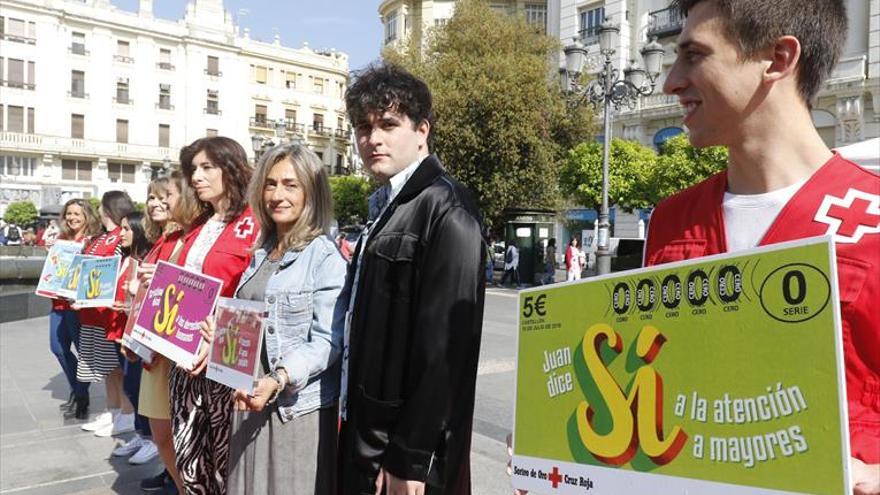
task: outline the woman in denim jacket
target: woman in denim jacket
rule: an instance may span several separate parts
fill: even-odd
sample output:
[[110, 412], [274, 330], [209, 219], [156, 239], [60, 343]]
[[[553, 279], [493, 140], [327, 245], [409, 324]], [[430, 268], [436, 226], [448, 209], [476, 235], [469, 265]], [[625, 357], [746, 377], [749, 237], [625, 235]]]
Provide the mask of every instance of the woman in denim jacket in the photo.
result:
[[306, 147], [292, 144], [277, 146], [266, 153], [260, 162], [250, 186], [250, 204], [262, 230], [253, 261], [243, 275], [236, 293], [236, 298], [265, 301], [269, 313], [263, 324], [264, 340], [261, 360], [265, 376], [259, 380], [252, 396], [236, 390], [230, 450], [228, 493], [255, 494], [289, 493], [304, 494], [334, 493], [336, 476], [337, 402], [339, 391], [339, 359], [342, 343], [341, 325], [333, 325], [334, 308], [345, 279], [347, 265], [328, 233], [332, 212], [331, 194], [327, 175], [319, 158]]

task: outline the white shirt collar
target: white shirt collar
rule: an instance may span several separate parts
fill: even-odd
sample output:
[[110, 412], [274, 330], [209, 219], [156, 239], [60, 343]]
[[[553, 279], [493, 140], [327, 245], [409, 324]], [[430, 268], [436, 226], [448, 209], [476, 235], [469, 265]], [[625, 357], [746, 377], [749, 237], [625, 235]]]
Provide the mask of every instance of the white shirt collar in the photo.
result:
[[411, 176], [412, 176], [427, 155], [419, 158], [404, 169], [390, 178], [389, 183], [390, 193], [386, 203], [390, 203], [397, 196]]

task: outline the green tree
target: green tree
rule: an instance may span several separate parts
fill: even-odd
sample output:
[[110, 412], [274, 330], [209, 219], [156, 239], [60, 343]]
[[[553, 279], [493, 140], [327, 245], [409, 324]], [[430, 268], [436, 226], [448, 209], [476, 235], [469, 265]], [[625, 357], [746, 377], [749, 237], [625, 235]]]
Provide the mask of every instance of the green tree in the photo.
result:
[[39, 213], [35, 205], [29, 200], [13, 202], [8, 205], [3, 218], [8, 223], [13, 223], [21, 227], [25, 227], [31, 225], [37, 218]]
[[586, 106], [567, 106], [558, 78], [549, 76], [557, 72], [554, 62], [559, 49], [558, 41], [542, 33], [520, 16], [507, 16], [493, 11], [486, 0], [460, 0], [456, 5], [455, 14], [445, 25], [429, 31], [423, 48], [410, 44], [399, 51], [387, 50], [382, 54], [388, 62], [400, 64], [427, 82], [433, 94], [435, 119], [432, 147], [453, 175], [475, 193], [488, 226], [497, 225], [504, 209], [514, 207], [555, 208], [559, 205], [558, 170], [572, 144], [586, 140], [592, 131], [592, 114]]
[[94, 212], [97, 216], [99, 213], [99, 209], [101, 205], [101, 199], [93, 196], [93, 197], [88, 198], [88, 201]]
[[717, 173], [726, 168], [728, 161], [728, 150], [724, 147], [695, 148], [691, 146], [685, 134], [680, 134], [665, 141], [661, 149], [655, 166], [645, 185], [644, 191], [646, 198], [650, 204], [656, 204], [660, 201]]
[[365, 178], [353, 176], [334, 176], [329, 179], [334, 205], [335, 216], [340, 225], [365, 223], [368, 213], [368, 197], [375, 188], [375, 184]]
[[[648, 207], [652, 203], [645, 193], [645, 179], [651, 177], [657, 160], [656, 153], [651, 149], [636, 142], [613, 138], [611, 144], [609, 167], [609, 206], [617, 205], [627, 209]], [[568, 160], [563, 164], [560, 174], [560, 185], [563, 192], [573, 198], [578, 204], [599, 210], [602, 198], [603, 170], [603, 144], [598, 142], [581, 143], [569, 152]]]

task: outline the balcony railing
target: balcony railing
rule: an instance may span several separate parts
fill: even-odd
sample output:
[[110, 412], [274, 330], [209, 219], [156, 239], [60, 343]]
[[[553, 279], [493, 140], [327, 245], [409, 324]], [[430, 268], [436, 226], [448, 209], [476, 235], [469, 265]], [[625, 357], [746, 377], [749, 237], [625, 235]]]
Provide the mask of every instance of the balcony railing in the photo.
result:
[[115, 96], [117, 97], [113, 97], [113, 102], [117, 104], [126, 105], [133, 105], [134, 101], [130, 98], [126, 96], [121, 97], [119, 96]]
[[249, 126], [253, 128], [274, 129], [275, 125], [274, 122], [268, 119], [264, 116], [254, 116], [249, 118]]
[[26, 83], [22, 81], [2, 80], [2, 86], [12, 88], [18, 88], [30, 90], [35, 90], [35, 84], [31, 83]]
[[162, 102], [154, 104], [156, 109], [169, 110], [174, 110], [175, 106], [169, 103], [160, 103]]
[[334, 136], [338, 138], [344, 139], [348, 139], [350, 135], [349, 131], [343, 128], [338, 128], [333, 131]]
[[6, 131], [0, 131], [0, 148], [14, 151], [40, 153], [68, 153], [74, 150], [78, 153], [99, 156], [158, 162], [173, 152], [167, 147], [153, 146], [92, 140], [35, 134], [30, 134]]
[[156, 64], [158, 68], [162, 70], [167, 70], [172, 71], [170, 70], [175, 70], [175, 66], [172, 64], [168, 62], [159, 62]]
[[69, 47], [69, 53], [79, 55], [89, 55], [90, 52], [85, 48], [85, 45], [79, 44], [74, 44]]
[[35, 38], [28, 37], [21, 35], [17, 35], [9, 33], [3, 34], [3, 39], [10, 41], [24, 43], [33, 45], [37, 43]]
[[133, 63], [134, 61], [133, 57], [121, 55], [114, 55], [113, 57], [114, 61], [125, 63]]
[[209, 107], [205, 107], [204, 109], [203, 107], [203, 113], [207, 114], [216, 115], [221, 115], [222, 113], [220, 109], [218, 108]]
[[300, 123], [296, 123], [293, 119], [285, 119], [285, 124], [287, 132], [290, 132], [298, 134], [305, 134], [305, 125]]
[[673, 7], [667, 7], [667, 8], [649, 13], [649, 17], [647, 33], [647, 37], [662, 37], [676, 35], [682, 30], [683, 19], [680, 9]]
[[89, 98], [89, 94], [83, 91], [68, 91], [67, 94], [69, 97], [87, 99]]
[[585, 29], [580, 30], [578, 33], [581, 43], [584, 45], [598, 44], [599, 40], [599, 30], [600, 26], [593, 26]]
[[221, 73], [223, 72], [218, 70], [204, 69], [204, 74], [215, 77], [221, 77], [223, 73]]
[[318, 135], [326, 136], [330, 136], [332, 133], [332, 129], [323, 126], [323, 124], [313, 123], [311, 129], [312, 132]]

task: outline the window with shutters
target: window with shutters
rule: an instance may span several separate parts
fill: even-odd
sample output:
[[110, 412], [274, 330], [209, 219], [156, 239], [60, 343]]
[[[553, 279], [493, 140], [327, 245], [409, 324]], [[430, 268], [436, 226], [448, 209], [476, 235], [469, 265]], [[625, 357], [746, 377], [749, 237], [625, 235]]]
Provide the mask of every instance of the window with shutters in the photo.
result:
[[80, 32], [73, 32], [71, 36], [71, 41], [70, 52], [74, 54], [81, 55], [87, 55], [88, 53], [86, 49], [85, 34]]
[[215, 90], [207, 90], [207, 99], [206, 104], [205, 113], [209, 114], [218, 115], [220, 114], [219, 105], [219, 92]]
[[23, 60], [9, 58], [7, 65], [7, 76], [6, 85], [10, 87], [19, 88], [23, 88], [26, 84], [24, 73], [24, 69], [25, 65]]
[[254, 74], [255, 82], [259, 84], [266, 84], [267, 80], [267, 67], [263, 66], [254, 66]]
[[324, 92], [324, 84], [325, 82], [323, 78], [318, 77], [314, 77], [313, 80], [313, 84], [314, 92], [318, 94], [323, 94]]
[[114, 56], [114, 60], [125, 63], [133, 63], [133, 58], [130, 54], [130, 42], [125, 40], [117, 40], [117, 51]]
[[170, 139], [170, 125], [166, 124], [158, 124], [158, 146], [163, 147], [169, 147]]
[[85, 80], [85, 74], [83, 71], [73, 70], [71, 73], [71, 89], [69, 95], [70, 96], [78, 98], [86, 98], [84, 78]]
[[34, 134], [35, 130], [35, 109], [31, 107], [27, 107], [27, 133]]
[[323, 133], [324, 129], [324, 114], [314, 113], [313, 116], [313, 130], [319, 133]]
[[135, 177], [135, 164], [108, 162], [108, 176], [111, 182], [134, 183]]
[[265, 105], [261, 105], [257, 104], [254, 111], [254, 123], [261, 126], [267, 124], [267, 108]]
[[116, 103], [123, 104], [131, 104], [132, 102], [129, 97], [129, 86], [128, 79], [124, 79], [122, 80], [118, 80], [116, 86], [116, 96], [114, 100]]
[[159, 97], [158, 108], [163, 109], [170, 110], [174, 109], [171, 103], [171, 86], [168, 84], [159, 84]]
[[84, 139], [84, 115], [80, 114], [71, 114], [71, 138]]
[[216, 56], [212, 56], [208, 55], [207, 58], [207, 68], [205, 69], [205, 73], [212, 76], [218, 76], [222, 75], [219, 69], [219, 58]]
[[67, 159], [62, 159], [62, 180], [85, 181], [92, 181], [92, 162], [88, 161]]
[[24, 107], [8, 105], [7, 130], [11, 132], [16, 132], [20, 133], [24, 132]]
[[206, 129], [206, 137], [214, 137], [218, 136], [218, 130], [216, 129], [212, 129], [208, 128], [210, 129]]
[[164, 70], [173, 70], [174, 67], [171, 61], [171, 49], [165, 48], [160, 48], [159, 55], [159, 61], [157, 64], [158, 68]]
[[291, 72], [287, 71], [289, 72], [285, 72], [285, 84], [286, 88], [291, 89], [296, 89], [296, 83], [297, 75], [295, 72]]
[[128, 143], [129, 125], [128, 120], [122, 119], [116, 119], [116, 143]]

